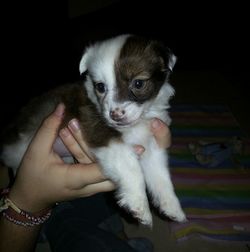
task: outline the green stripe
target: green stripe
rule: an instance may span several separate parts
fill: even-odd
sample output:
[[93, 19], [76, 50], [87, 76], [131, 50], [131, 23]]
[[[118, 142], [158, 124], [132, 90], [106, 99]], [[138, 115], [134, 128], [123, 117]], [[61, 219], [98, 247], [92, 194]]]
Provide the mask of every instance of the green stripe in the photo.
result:
[[194, 159], [194, 156], [192, 154], [188, 153], [173, 153], [175, 154], [171, 153], [170, 154], [172, 158], [181, 159]]

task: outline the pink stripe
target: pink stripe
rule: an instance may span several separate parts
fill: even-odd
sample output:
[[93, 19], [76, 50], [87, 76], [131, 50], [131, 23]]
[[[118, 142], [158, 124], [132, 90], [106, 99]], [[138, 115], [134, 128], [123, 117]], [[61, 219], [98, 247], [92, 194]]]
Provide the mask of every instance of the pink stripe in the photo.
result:
[[236, 232], [239, 231], [249, 232], [250, 228], [250, 223], [245, 223], [246, 220], [231, 220], [234, 222], [230, 222], [230, 220], [226, 220], [222, 221], [216, 219], [213, 223], [211, 220], [203, 220], [205, 221], [197, 220], [193, 221], [191, 220], [185, 223], [181, 223], [175, 224], [173, 226], [175, 231], [177, 231], [193, 225], [197, 225], [205, 227], [206, 229], [210, 229], [214, 231], [224, 229], [228, 229]]
[[217, 179], [226, 180], [224, 179], [231, 180], [243, 180], [247, 181], [248, 180], [250, 184], [250, 181], [249, 174], [212, 174], [198, 174], [187, 172], [189, 173], [179, 173], [175, 171], [174, 172], [174, 168], [171, 173], [173, 178], [177, 178], [188, 179], [197, 179], [204, 180], [213, 179]]

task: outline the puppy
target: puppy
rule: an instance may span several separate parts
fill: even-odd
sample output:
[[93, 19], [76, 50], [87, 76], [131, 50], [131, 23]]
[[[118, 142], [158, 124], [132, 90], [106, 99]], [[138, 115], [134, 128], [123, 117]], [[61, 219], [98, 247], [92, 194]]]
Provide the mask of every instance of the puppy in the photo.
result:
[[[169, 125], [171, 120], [168, 114], [169, 100], [174, 94], [174, 89], [168, 82], [169, 76], [172, 71], [176, 61], [174, 54], [160, 42], [126, 34], [95, 43], [87, 47], [80, 61], [80, 73], [85, 76], [83, 83], [67, 84], [57, 88], [35, 99], [21, 111], [19, 120], [11, 131], [17, 134], [13, 137], [8, 136], [9, 142], [4, 145], [1, 157], [6, 165], [16, 170], [29, 143], [43, 119], [51, 112], [59, 102], [63, 102], [66, 106], [64, 125], [72, 118], [78, 118], [83, 134], [92, 153], [102, 168], [105, 175], [117, 185], [117, 190], [116, 194], [119, 205], [130, 212], [143, 224], [152, 226], [152, 217], [147, 196], [146, 188], [152, 199], [152, 203], [165, 215], [176, 221], [184, 221], [185, 217], [172, 184], [168, 164], [168, 155], [166, 150], [159, 148], [150, 129], [150, 119], [157, 117]], [[134, 144], [145, 146], [145, 152], [138, 158], [133, 149]]]

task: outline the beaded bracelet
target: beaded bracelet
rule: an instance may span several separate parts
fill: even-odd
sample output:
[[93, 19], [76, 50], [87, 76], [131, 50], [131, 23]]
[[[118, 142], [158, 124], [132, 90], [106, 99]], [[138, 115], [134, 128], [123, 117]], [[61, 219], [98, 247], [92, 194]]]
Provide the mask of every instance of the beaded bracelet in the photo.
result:
[[3, 197], [2, 197], [0, 205], [0, 212], [2, 212], [3, 217], [17, 225], [25, 226], [26, 227], [30, 227], [42, 224], [43, 223], [50, 217], [51, 213], [51, 209], [45, 209], [34, 214], [32, 214], [17, 207], [7, 196], [9, 189], [8, 189], [1, 193]]

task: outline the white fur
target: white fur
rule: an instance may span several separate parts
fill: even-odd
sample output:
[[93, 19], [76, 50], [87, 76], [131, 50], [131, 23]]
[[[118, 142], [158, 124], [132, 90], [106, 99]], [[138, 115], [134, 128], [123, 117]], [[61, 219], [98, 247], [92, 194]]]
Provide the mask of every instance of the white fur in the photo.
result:
[[[150, 130], [150, 119], [155, 118], [159, 118], [169, 125], [171, 120], [167, 112], [169, 106], [168, 102], [170, 97], [174, 95], [174, 90], [171, 85], [167, 82], [163, 85], [156, 98], [152, 101], [148, 101], [139, 106], [134, 102], [129, 101], [121, 102], [116, 101], [115, 97], [117, 89], [114, 68], [115, 59], [126, 40], [128, 35], [106, 41], [104, 44], [97, 44], [89, 48], [83, 56], [80, 65], [80, 73], [88, 70], [90, 74], [87, 78], [85, 84], [89, 97], [102, 113], [109, 124], [119, 130], [123, 135], [123, 143], [119, 143], [112, 141], [109, 146], [95, 149], [92, 150], [103, 168], [105, 175], [115, 182], [118, 188], [117, 195], [120, 205], [124, 206], [138, 218], [143, 224], [152, 225], [152, 218], [148, 204], [146, 192], [146, 186], [152, 197], [154, 205], [158, 207], [162, 213], [177, 221], [185, 221], [185, 215], [182, 210], [178, 199], [175, 194], [169, 171], [167, 152], [158, 146]], [[125, 111], [127, 125], [119, 126], [110, 117], [110, 112], [116, 108]], [[97, 98], [94, 89], [92, 81], [106, 83], [107, 92]], [[139, 160], [135, 154], [133, 148], [136, 143], [144, 146], [146, 150]], [[168, 66], [172, 70], [176, 60], [176, 56], [173, 56]]]
[[[15, 170], [13, 171], [16, 172], [17, 167], [18, 167], [23, 156], [32, 138], [33, 134], [22, 134], [22, 133], [19, 135], [20, 139], [18, 142], [11, 144], [7, 145], [3, 148], [3, 152], [1, 154], [1, 158], [3, 159], [6, 166], [11, 167]], [[14, 156], [13, 154], [14, 152]]]
[[118, 202], [122, 207], [126, 207], [130, 212], [144, 224], [148, 225], [152, 225], [152, 218], [149, 207], [146, 192], [146, 188], [143, 174], [137, 156], [134, 152], [130, 145], [127, 145], [123, 143], [111, 142], [109, 146], [100, 148], [93, 150], [93, 151], [101, 164], [104, 170], [105, 175], [118, 185], [117, 194]]

